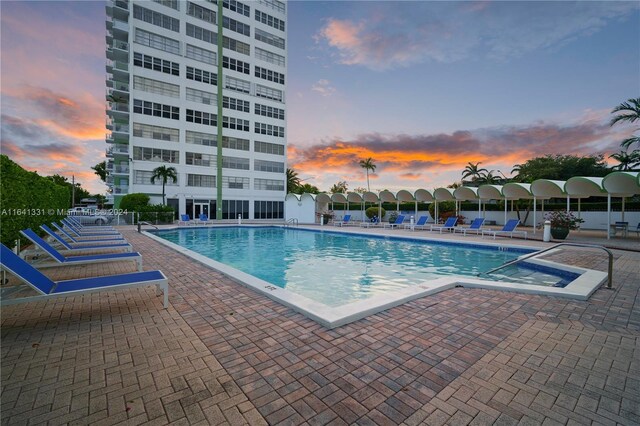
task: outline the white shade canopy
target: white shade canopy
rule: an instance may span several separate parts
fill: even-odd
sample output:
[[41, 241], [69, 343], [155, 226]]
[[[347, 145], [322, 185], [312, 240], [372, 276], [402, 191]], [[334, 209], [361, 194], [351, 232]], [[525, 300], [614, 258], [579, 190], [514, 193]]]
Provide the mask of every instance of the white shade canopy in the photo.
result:
[[566, 181], [564, 189], [567, 195], [571, 197], [578, 198], [594, 196], [606, 196], [607, 194], [606, 190], [602, 187], [603, 178], [587, 177], [573, 177]]
[[331, 200], [335, 203], [347, 203], [347, 198], [346, 194], [342, 193], [333, 193], [335, 194], [331, 194]]
[[502, 191], [504, 195], [507, 199], [533, 199], [534, 196], [531, 190], [531, 184], [525, 183], [506, 183], [503, 187]]
[[387, 190], [384, 190], [379, 193], [379, 197], [382, 202], [396, 202], [398, 201], [395, 195], [391, 192]]
[[409, 202], [416, 201], [416, 199], [412, 193], [406, 190], [401, 190], [397, 192], [396, 197], [398, 201], [403, 202]]
[[456, 188], [453, 192], [455, 199], [463, 201], [471, 200], [475, 200], [479, 199], [478, 192], [478, 188], [461, 186], [461, 187]]
[[419, 202], [433, 202], [435, 199], [432, 192], [428, 190], [424, 189], [419, 189], [415, 191], [414, 196], [415, 194], [415, 199]]
[[563, 198], [567, 196], [564, 188], [566, 182], [564, 181], [540, 179], [533, 182], [530, 188], [533, 195], [537, 198]]
[[502, 191], [503, 186], [499, 185], [481, 185], [478, 189], [478, 195], [481, 199], [485, 200], [489, 200], [493, 199], [495, 200], [504, 198]]
[[605, 190], [612, 195], [622, 196], [623, 195], [628, 196], [640, 194], [640, 172], [619, 171], [608, 174], [603, 180], [602, 184]]
[[449, 188], [438, 188], [434, 190], [434, 198], [438, 201], [455, 200], [455, 197], [453, 193], [453, 190]]

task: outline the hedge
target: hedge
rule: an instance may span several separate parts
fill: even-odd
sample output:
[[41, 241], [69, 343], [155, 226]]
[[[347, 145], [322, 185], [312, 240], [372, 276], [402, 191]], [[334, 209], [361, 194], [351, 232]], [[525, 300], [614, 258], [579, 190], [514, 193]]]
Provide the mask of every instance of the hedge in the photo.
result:
[[0, 155], [0, 239], [3, 244], [10, 248], [14, 246], [16, 241], [20, 236], [19, 231], [28, 228], [39, 230], [39, 226], [45, 223], [49, 224], [64, 217], [70, 205], [69, 193], [68, 189], [32, 172], [27, 171], [11, 160], [5, 155]]

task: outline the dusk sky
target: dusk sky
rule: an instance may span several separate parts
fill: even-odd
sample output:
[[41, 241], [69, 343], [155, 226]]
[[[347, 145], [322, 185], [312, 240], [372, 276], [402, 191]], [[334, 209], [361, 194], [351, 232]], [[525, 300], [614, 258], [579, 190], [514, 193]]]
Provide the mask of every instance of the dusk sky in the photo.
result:
[[[358, 166], [358, 160], [371, 156], [378, 167], [371, 179], [371, 190], [432, 188], [458, 182], [466, 162], [482, 162], [482, 167], [501, 171], [508, 175], [513, 165], [544, 154], [609, 154], [619, 151], [619, 142], [633, 132], [633, 126], [608, 126], [612, 108], [625, 100], [640, 96], [640, 2], [339, 2], [293, 1], [288, 3], [288, 80], [287, 93], [289, 164], [306, 181], [326, 191], [339, 180], [346, 180], [350, 189], [366, 186], [365, 171]], [[1, 2], [1, 52], [2, 152], [20, 164], [43, 175], [57, 173], [75, 177], [92, 192], [106, 191], [90, 167], [105, 159], [105, 2]]]

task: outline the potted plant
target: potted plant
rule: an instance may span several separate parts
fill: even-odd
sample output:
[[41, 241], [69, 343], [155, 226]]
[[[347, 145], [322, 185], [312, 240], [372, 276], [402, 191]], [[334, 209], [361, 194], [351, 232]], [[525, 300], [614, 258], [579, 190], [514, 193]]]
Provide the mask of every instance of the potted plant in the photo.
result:
[[565, 239], [569, 233], [570, 230], [578, 229], [580, 224], [584, 222], [584, 220], [576, 217], [573, 213], [561, 210], [545, 213], [545, 220], [551, 221], [551, 236], [555, 239]]

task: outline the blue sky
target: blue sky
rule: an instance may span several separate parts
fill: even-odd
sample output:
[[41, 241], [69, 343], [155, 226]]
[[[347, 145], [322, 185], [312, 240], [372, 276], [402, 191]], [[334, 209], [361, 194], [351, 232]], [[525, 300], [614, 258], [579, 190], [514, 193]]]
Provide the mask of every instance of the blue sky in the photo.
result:
[[[366, 186], [364, 171], [358, 167], [358, 159], [372, 157], [378, 166], [371, 182], [372, 189], [431, 188], [456, 182], [467, 161], [481, 161], [483, 167], [508, 173], [514, 164], [542, 154], [609, 154], [618, 150], [619, 141], [631, 134], [633, 127], [608, 127], [611, 109], [622, 101], [640, 96], [640, 7], [638, 2], [331, 2], [297, 1], [288, 3], [288, 81], [287, 94], [289, 163], [304, 179], [324, 190], [340, 180], [347, 180], [350, 189]], [[27, 167], [45, 174], [56, 172], [70, 176], [71, 172], [95, 192], [103, 189], [88, 167], [102, 160], [104, 148], [104, 2], [1, 2], [2, 23], [2, 151]]]

